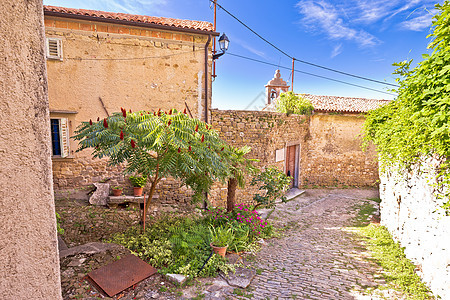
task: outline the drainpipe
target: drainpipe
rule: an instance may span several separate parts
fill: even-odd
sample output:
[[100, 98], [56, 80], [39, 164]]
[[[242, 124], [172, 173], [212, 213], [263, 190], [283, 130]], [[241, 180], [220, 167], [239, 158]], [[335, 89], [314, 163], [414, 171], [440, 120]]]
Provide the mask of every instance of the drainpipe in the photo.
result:
[[208, 123], [208, 73], [208, 48], [211, 41], [211, 35], [212, 34], [208, 35], [208, 39], [205, 45], [205, 73], [204, 71], [205, 77], [205, 87], [204, 92], [205, 90], [204, 111], [204, 119], [205, 123]]
[[[208, 73], [208, 48], [211, 41], [211, 35], [208, 35], [208, 39], [205, 45], [205, 73], [204, 71], [205, 77], [205, 88], [204, 113], [204, 119], [205, 123], [208, 123]], [[208, 199], [208, 194], [206, 191], [204, 195], [205, 197], [203, 207], [205, 210], [208, 209], [207, 201]]]

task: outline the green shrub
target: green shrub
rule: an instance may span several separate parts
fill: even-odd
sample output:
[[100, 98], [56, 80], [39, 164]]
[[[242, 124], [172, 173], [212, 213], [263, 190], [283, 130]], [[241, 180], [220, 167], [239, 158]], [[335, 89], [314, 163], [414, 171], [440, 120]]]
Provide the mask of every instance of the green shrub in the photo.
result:
[[289, 114], [287, 115], [294, 114], [303, 114], [301, 115], [310, 114], [315, 109], [309, 100], [298, 95], [297, 95], [291, 91], [285, 93], [281, 93], [276, 103], [276, 110], [279, 112]]
[[234, 235], [233, 228], [230, 226], [220, 226], [218, 227], [210, 226], [209, 231], [210, 229], [211, 244], [217, 247], [225, 247], [229, 245], [234, 239]]

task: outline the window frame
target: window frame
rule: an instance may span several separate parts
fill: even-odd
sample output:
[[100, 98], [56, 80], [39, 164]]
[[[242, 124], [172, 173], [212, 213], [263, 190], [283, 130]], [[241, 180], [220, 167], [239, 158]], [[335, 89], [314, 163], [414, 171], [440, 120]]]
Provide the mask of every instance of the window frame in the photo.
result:
[[[46, 55], [47, 59], [53, 60], [57, 60], [62, 61], [63, 59], [63, 54], [62, 39], [60, 38], [50, 37], [46, 37]], [[50, 48], [50, 43], [51, 41], [55, 41], [56, 42], [57, 50], [57, 55], [51, 55]]]

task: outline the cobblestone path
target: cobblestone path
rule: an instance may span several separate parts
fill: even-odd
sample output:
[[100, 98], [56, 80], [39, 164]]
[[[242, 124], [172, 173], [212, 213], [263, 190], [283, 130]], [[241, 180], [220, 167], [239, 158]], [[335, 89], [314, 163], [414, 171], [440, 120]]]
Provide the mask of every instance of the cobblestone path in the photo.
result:
[[[379, 196], [376, 190], [352, 189], [316, 189], [308, 190], [302, 195], [285, 204], [278, 205], [269, 219], [273, 222], [288, 228], [282, 238], [269, 240], [257, 255], [253, 265], [259, 272], [250, 286], [250, 291], [253, 295], [252, 299], [378, 299], [363, 295], [364, 289], [386, 284], [382, 278], [380, 267], [366, 258], [370, 257], [358, 236], [345, 228], [350, 225], [357, 212], [356, 207], [360, 206], [365, 202], [376, 203], [367, 199]], [[400, 299], [391, 295], [387, 299]]]

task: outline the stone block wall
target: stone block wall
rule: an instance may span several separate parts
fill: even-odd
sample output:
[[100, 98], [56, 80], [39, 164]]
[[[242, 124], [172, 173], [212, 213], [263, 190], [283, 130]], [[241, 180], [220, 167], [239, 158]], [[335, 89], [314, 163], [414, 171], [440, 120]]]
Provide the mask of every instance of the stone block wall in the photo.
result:
[[429, 286], [434, 293], [444, 299], [450, 299], [450, 244], [448, 236], [450, 229], [450, 216], [445, 216], [440, 206], [445, 201], [436, 196], [436, 168], [439, 164], [438, 160], [427, 159], [419, 171], [416, 166], [411, 172], [404, 171], [400, 172], [392, 168], [380, 173], [381, 216], [381, 224], [387, 227], [394, 239], [400, 242], [401, 246], [405, 248], [405, 255], [421, 268], [420, 275]]
[[[250, 146], [252, 151], [246, 157], [260, 160], [256, 164], [260, 169], [269, 166], [274, 166], [281, 170], [284, 170], [284, 161], [276, 162], [275, 156], [276, 150], [285, 148], [288, 144], [293, 142], [299, 144], [304, 143], [308, 133], [309, 117], [297, 115], [286, 116], [286, 114], [270, 112], [254, 111], [212, 110], [211, 115], [213, 128], [219, 131], [221, 137], [227, 142], [235, 147]], [[211, 192], [211, 200], [214, 205], [225, 205], [227, 192], [226, 186], [218, 185]], [[238, 189], [236, 196], [236, 203], [251, 203], [253, 196], [257, 189], [248, 185], [243, 189]]]

